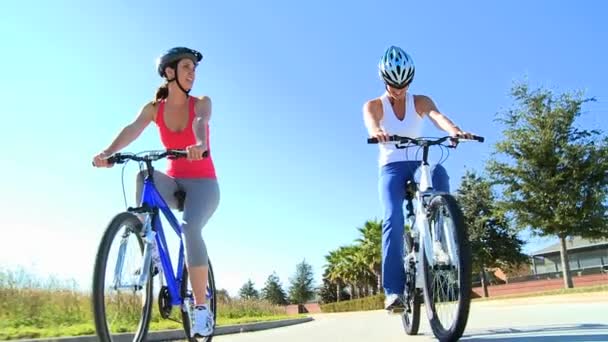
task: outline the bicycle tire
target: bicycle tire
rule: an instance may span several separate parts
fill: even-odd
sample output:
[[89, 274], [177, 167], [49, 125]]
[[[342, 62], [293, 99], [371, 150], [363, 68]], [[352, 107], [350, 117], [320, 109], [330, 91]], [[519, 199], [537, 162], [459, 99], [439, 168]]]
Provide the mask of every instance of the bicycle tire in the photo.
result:
[[[422, 295], [419, 289], [415, 287], [416, 274], [415, 265], [413, 265], [413, 269], [408, 265], [404, 265], [406, 270], [406, 282], [405, 293], [406, 307], [402, 315], [402, 324], [407, 335], [417, 335], [418, 333], [420, 321], [420, 308], [422, 300]], [[405, 238], [405, 255], [409, 254], [414, 247], [412, 238], [410, 233], [406, 231]]]
[[[100, 243], [98, 249], [95, 262], [92, 287], [92, 304], [96, 333], [100, 340], [104, 342], [109, 342], [113, 340], [106, 320], [106, 311], [104, 297], [105, 278], [107, 262], [111, 246], [114, 239], [119, 232], [120, 228], [127, 224], [133, 228], [142, 254], [143, 255], [144, 244], [139, 232], [141, 229], [141, 223], [136, 216], [128, 212], [123, 212], [115, 216], [108, 225], [104, 232]], [[137, 330], [134, 335], [133, 341], [138, 342], [146, 340], [147, 336], [152, 312], [153, 300], [153, 280], [151, 275], [146, 283], [145, 292], [146, 290], [145, 302], [141, 309], [141, 318], [138, 324]]]
[[429, 203], [428, 209], [429, 217], [433, 217], [440, 206], [445, 206], [454, 224], [453, 229], [454, 242], [457, 253], [459, 278], [458, 285], [458, 301], [455, 318], [452, 324], [446, 328], [438, 317], [432, 291], [432, 281], [428, 262], [424, 248], [424, 244], [420, 244], [423, 251], [421, 260], [423, 281], [423, 291], [426, 311], [432, 331], [436, 338], [443, 342], [457, 341], [463, 334], [467, 323], [470, 309], [471, 293], [471, 250], [465, 223], [462, 212], [455, 198], [449, 194], [438, 194], [433, 196]]
[[[210, 261], [209, 260], [208, 277], [208, 284], [210, 292], [210, 296], [207, 298], [207, 302], [213, 313], [214, 330], [217, 324], [217, 308], [216, 293], [213, 269]], [[191, 320], [188, 311], [182, 308], [181, 312], [182, 316], [182, 322], [186, 338], [189, 342], [212, 342], [213, 334], [210, 336], [202, 338], [190, 337], [191, 329]], [[183, 274], [180, 291], [181, 297], [185, 300], [187, 296], [191, 296], [188, 290], [189, 279], [186, 265], [184, 264]]]

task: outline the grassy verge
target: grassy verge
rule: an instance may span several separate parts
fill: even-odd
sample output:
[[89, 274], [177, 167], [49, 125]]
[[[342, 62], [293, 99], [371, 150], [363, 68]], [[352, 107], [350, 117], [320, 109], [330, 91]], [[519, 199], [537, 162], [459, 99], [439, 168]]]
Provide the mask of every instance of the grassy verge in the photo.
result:
[[[49, 281], [40, 281], [23, 272], [9, 272], [0, 270], [0, 340], [30, 338], [91, 335], [95, 333], [91, 308], [91, 299], [89, 294], [77, 291], [75, 285], [55, 280]], [[284, 308], [259, 300], [223, 300], [218, 303], [217, 322], [219, 326], [294, 318], [299, 316], [287, 316]], [[113, 332], [133, 332], [139, 316], [138, 308], [139, 302], [130, 297], [121, 297], [112, 302], [113, 309], [120, 314]], [[161, 319], [156, 298], [153, 303], [153, 314], [150, 330], [182, 329], [182, 323]], [[179, 308], [173, 307], [172, 318], [182, 321]]]
[[522, 298], [530, 297], [547, 296], [557, 295], [572, 294], [582, 293], [603, 292], [608, 292], [608, 284], [606, 285], [596, 285], [592, 286], [578, 287], [570, 289], [560, 289], [544, 291], [527, 293], [515, 294], [509, 295], [497, 296], [485, 298], [482, 297], [473, 299], [473, 301], [486, 301], [507, 299]]
[[[321, 305], [321, 310], [328, 313], [335, 312], [345, 312], [360, 311], [379, 310], [383, 309], [384, 294], [379, 294], [379, 295], [336, 303], [330, 303]], [[582, 293], [603, 292], [608, 292], [608, 285], [598, 285], [594, 286], [579, 287], [571, 289], [560, 289], [547, 291], [499, 296], [484, 298], [477, 298], [473, 299], [473, 302], [479, 302], [517, 298], [534, 297]]]

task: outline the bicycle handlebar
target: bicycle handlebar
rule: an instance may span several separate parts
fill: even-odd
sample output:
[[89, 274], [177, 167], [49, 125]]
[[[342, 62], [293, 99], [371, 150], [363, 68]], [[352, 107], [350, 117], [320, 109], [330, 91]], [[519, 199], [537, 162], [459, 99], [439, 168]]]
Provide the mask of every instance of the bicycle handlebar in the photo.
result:
[[[121, 164], [129, 160], [141, 162], [156, 161], [166, 157], [170, 159], [182, 158], [186, 158], [187, 154], [186, 150], [176, 149], [172, 149], [161, 152], [154, 152], [139, 156], [132, 154], [115, 153], [107, 159], [109, 164]], [[203, 152], [203, 158], [206, 158], [208, 155], [208, 151]], [[93, 167], [94, 165], [93, 161], [92, 163]]]
[[[449, 139], [456, 141], [475, 141], [484, 142], [485, 138], [480, 136], [472, 135], [473, 139], [469, 139], [461, 136], [446, 136], [436, 139], [414, 138], [396, 135], [390, 135], [388, 142], [411, 143], [415, 145], [421, 146], [425, 146], [438, 145], [444, 142]], [[381, 142], [376, 138], [368, 138], [367, 140], [368, 144], [376, 144]]]

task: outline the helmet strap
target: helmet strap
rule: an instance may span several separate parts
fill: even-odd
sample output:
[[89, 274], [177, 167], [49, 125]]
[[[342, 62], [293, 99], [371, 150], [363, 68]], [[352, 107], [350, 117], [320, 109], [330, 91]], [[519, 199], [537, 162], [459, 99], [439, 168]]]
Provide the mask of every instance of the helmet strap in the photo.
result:
[[180, 83], [178, 79], [178, 69], [177, 67], [173, 70], [175, 70], [175, 78], [171, 79], [172, 80], [167, 79], [167, 83], [169, 83], [173, 81], [175, 81], [179, 88], [184, 92], [186, 96], [188, 96], [191, 89], [187, 90], [184, 89]]

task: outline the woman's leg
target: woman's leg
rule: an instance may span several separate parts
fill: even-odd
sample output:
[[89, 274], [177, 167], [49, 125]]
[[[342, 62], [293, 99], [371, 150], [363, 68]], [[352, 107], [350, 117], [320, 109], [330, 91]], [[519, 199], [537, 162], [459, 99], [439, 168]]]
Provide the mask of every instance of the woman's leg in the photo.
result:
[[218, 207], [220, 194], [218, 184], [215, 179], [178, 179], [180, 186], [186, 191], [186, 198], [184, 204], [184, 208], [182, 228], [185, 245], [186, 258], [190, 279], [194, 294], [196, 305], [204, 305], [206, 298], [206, 288], [208, 280], [208, 253], [201, 233], [203, 228]]
[[385, 309], [389, 310], [402, 307], [403, 305], [401, 297], [403, 296], [405, 284], [405, 273], [403, 264], [404, 250], [404, 242], [405, 222], [403, 206], [405, 198], [405, 188], [407, 180], [413, 180], [414, 175], [414, 171], [419, 163], [415, 161], [393, 162], [382, 167], [380, 177], [380, 188], [381, 200], [384, 211], [383, 217], [382, 236], [382, 280], [386, 298], [385, 303]]
[[386, 295], [402, 295], [404, 290], [405, 276], [403, 264], [404, 242], [404, 229], [405, 225], [404, 218], [403, 205], [405, 197], [405, 188], [406, 180], [411, 176], [412, 172], [410, 162], [395, 162], [386, 165], [381, 169], [379, 186], [381, 202], [383, 209], [382, 240], [382, 283]]

